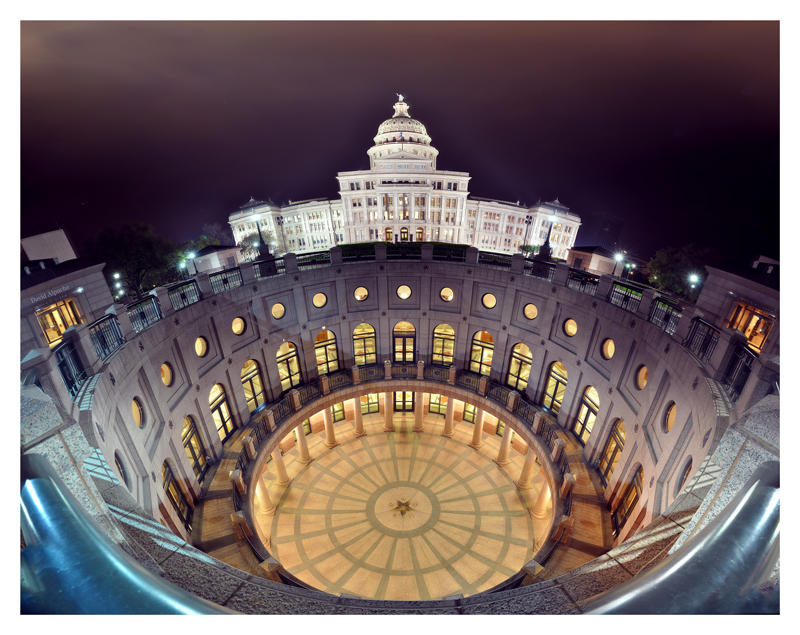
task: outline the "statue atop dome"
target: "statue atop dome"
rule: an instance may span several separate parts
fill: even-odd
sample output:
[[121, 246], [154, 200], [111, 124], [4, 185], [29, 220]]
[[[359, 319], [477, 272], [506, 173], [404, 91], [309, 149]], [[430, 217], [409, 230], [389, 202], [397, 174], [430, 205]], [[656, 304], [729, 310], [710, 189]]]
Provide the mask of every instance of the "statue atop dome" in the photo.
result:
[[404, 101], [404, 97], [402, 94], [398, 93], [396, 93], [396, 95], [398, 99], [399, 102], [403, 102]]

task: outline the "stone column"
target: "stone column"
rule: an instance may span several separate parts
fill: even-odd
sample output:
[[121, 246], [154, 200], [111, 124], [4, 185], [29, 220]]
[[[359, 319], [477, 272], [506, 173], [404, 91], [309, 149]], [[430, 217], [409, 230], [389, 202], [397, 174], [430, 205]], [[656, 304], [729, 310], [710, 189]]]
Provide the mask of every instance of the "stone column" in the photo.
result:
[[454, 400], [452, 397], [448, 397], [448, 401], [446, 411], [444, 429], [442, 435], [448, 437], [452, 437], [454, 433]]
[[468, 445], [476, 450], [480, 448], [482, 442], [483, 428], [483, 418], [484, 412], [481, 408], [476, 408], [476, 419], [474, 424], [472, 440]]
[[507, 465], [511, 460], [508, 458], [511, 441], [512, 428], [506, 423], [503, 433], [500, 446], [497, 457], [494, 461], [500, 466]]
[[304, 464], [310, 463], [312, 459], [311, 459], [309, 451], [305, 432], [302, 423], [295, 427], [298, 448], [300, 457], [299, 458], [300, 462]]
[[275, 515], [276, 507], [272, 501], [268, 491], [268, 482], [265, 478], [266, 474], [259, 479], [260, 492], [263, 502], [264, 507], [263, 512], [268, 515]]
[[353, 366], [351, 369], [351, 373], [354, 386], [360, 383], [360, 370], [358, 366]]
[[392, 400], [393, 396], [391, 392], [384, 392], [384, 431], [394, 431], [392, 408]]
[[416, 432], [424, 432], [423, 421], [424, 412], [423, 405], [423, 399], [424, 393], [420, 392], [414, 392], [415, 416], [415, 423], [413, 429]]
[[284, 461], [282, 452], [280, 448], [276, 448], [271, 454], [273, 462], [275, 465], [278, 477], [276, 481], [279, 485], [287, 485], [290, 481], [290, 479]]
[[387, 360], [384, 361], [385, 377], [383, 377], [387, 380], [388, 380], [392, 378], [392, 368], [391, 361], [387, 359]]
[[329, 448], [334, 448], [337, 444], [334, 431], [333, 422], [331, 421], [329, 409], [325, 408], [323, 411], [323, 420], [325, 432], [326, 439], [324, 444]]
[[364, 428], [363, 419], [363, 415], [361, 409], [360, 400], [357, 396], [354, 400], [354, 426], [355, 436], [358, 437], [364, 436], [366, 433]]
[[516, 483], [519, 489], [526, 489], [530, 488], [530, 480], [536, 457], [534, 452], [532, 446], [528, 446], [528, 451], [525, 458], [525, 462], [520, 475]]
[[552, 494], [549, 486], [546, 483], [538, 496], [531, 512], [531, 516], [536, 519], [543, 519], [548, 515], [548, 511], [551, 505], [552, 498]]

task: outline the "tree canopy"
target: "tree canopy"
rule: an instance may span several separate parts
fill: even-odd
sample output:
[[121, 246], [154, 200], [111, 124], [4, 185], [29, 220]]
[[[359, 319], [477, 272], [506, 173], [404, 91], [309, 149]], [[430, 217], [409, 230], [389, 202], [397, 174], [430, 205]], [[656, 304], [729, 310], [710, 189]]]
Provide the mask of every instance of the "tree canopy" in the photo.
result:
[[648, 264], [648, 279], [650, 284], [657, 288], [688, 297], [696, 294], [697, 289], [692, 289], [689, 277], [693, 273], [698, 275], [701, 279], [705, 277], [704, 265], [708, 256], [708, 250], [690, 244], [679, 248], [671, 247], [658, 250]]

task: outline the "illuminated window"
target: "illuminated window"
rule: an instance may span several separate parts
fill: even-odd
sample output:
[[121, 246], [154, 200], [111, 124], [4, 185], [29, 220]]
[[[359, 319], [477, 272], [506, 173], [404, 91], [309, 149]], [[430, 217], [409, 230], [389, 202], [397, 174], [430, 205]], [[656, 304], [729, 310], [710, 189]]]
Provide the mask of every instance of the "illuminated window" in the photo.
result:
[[585, 390], [583, 395], [577, 416], [573, 425], [572, 430], [582, 445], [586, 444], [589, 438], [599, 410], [599, 395], [596, 389], [592, 386], [588, 386]]
[[484, 375], [490, 375], [494, 347], [493, 338], [487, 331], [477, 331], [472, 338], [472, 345], [470, 355], [469, 370]]
[[291, 342], [284, 342], [279, 348], [276, 354], [276, 360], [282, 392], [300, 384], [302, 380], [296, 346]]
[[174, 476], [173, 472], [165, 460], [162, 466], [162, 484], [167, 498], [170, 502], [185, 528], [191, 533], [191, 528], [192, 508]]
[[344, 405], [343, 401], [332, 405], [329, 410], [330, 417], [332, 422], [336, 422], [341, 421], [345, 419], [345, 414]]
[[473, 404], [465, 403], [463, 411], [462, 416], [463, 421], [473, 423], [475, 422], [476, 414], [476, 408]]
[[[416, 231], [416, 239], [418, 243], [424, 241], [424, 229], [420, 227]], [[425, 213], [424, 209], [420, 210], [416, 210], [420, 220], [425, 220]]]
[[440, 298], [446, 302], [451, 302], [454, 298], [454, 293], [452, 289], [448, 287], [443, 287], [440, 291]]
[[[502, 421], [498, 420], [496, 428], [496, 432], [495, 432], [497, 436], [501, 436], [504, 434], [506, 427], [506, 423]], [[513, 436], [514, 434], [513, 429], [510, 433], [510, 437], [513, 441]]]
[[622, 419], [617, 419], [614, 424], [607, 440], [598, 464], [598, 469], [603, 484], [607, 485], [624, 447], [625, 439], [625, 431]]
[[678, 480], [677, 480], [674, 494], [676, 497], [683, 488], [687, 481], [692, 468], [692, 458], [690, 457], [684, 467]]
[[401, 285], [396, 288], [396, 293], [399, 298], [404, 300], [409, 298], [412, 293], [411, 288], [407, 285]]
[[137, 427], [141, 428], [145, 425], [145, 420], [143, 408], [141, 403], [138, 398], [134, 398], [131, 403], [132, 416], [134, 421]]
[[612, 518], [614, 525], [614, 533], [618, 534], [625, 524], [630, 516], [641, 495], [643, 487], [643, 468], [639, 466], [626, 490], [612, 514]]
[[518, 343], [513, 347], [506, 381], [506, 385], [523, 392], [527, 386], [529, 379], [532, 362], [532, 354], [530, 349], [525, 343]]
[[554, 413], [558, 414], [562, 405], [568, 379], [568, 374], [566, 369], [561, 362], [557, 361], [551, 364], [545, 389], [542, 401], [542, 406]]
[[453, 362], [455, 333], [453, 328], [448, 324], [440, 324], [435, 327], [433, 332], [432, 355], [432, 364], [439, 366], [450, 366]]
[[[385, 242], [393, 242], [393, 233], [391, 228], [388, 226], [385, 230]], [[384, 209], [384, 211], [386, 220], [390, 220], [393, 216], [393, 211]]]
[[327, 295], [321, 292], [318, 292], [313, 295], [312, 299], [312, 303], [315, 307], [320, 308], [324, 307], [327, 302]]
[[170, 386], [173, 381], [173, 372], [171, 367], [169, 363], [163, 362], [160, 368], [160, 375], [162, 383], [166, 386]]
[[537, 306], [531, 303], [527, 303], [523, 309], [523, 313], [526, 319], [531, 320], [535, 319], [538, 315], [538, 311]]
[[202, 482], [208, 467], [207, 453], [192, 417], [186, 416], [183, 422], [181, 434], [181, 438], [185, 453], [192, 467], [194, 473], [198, 481]]
[[565, 334], [569, 337], [573, 336], [577, 333], [578, 329], [576, 321], [571, 318], [565, 321], [563, 325], [563, 329]]
[[197, 337], [194, 344], [195, 352], [198, 357], [203, 357], [207, 354], [208, 350], [208, 345], [206, 339], [202, 337]]
[[614, 356], [615, 350], [615, 342], [611, 339], [605, 339], [602, 344], [601, 350], [602, 354], [605, 359], [610, 360]]
[[642, 390], [646, 387], [648, 379], [648, 370], [646, 366], [642, 364], [637, 371], [636, 376], [635, 382], [638, 389]]
[[378, 393], [369, 393], [360, 397], [361, 409], [362, 414], [370, 414], [379, 412], [379, 397]]
[[398, 391], [394, 393], [394, 411], [399, 412], [413, 412], [414, 408], [414, 391]]
[[314, 349], [317, 366], [317, 370], [319, 374], [326, 374], [337, 371], [339, 368], [335, 334], [331, 331], [323, 328], [315, 338]]
[[448, 401], [447, 397], [439, 394], [430, 394], [429, 403], [429, 412], [433, 414], [437, 414], [443, 416], [446, 414], [447, 402]]
[[368, 323], [361, 323], [353, 330], [353, 342], [355, 361], [355, 366], [361, 366], [373, 364], [377, 362], [375, 329]]
[[[400, 240], [403, 241], [408, 241], [409, 237], [409, 232], [407, 227], [401, 227], [400, 234]], [[402, 217], [403, 219], [407, 219], [408, 215], [407, 211], [404, 210]]]
[[241, 372], [241, 379], [246, 401], [249, 411], [253, 411], [265, 402], [263, 387], [263, 382], [258, 363], [252, 359], [245, 362]]
[[757, 353], [762, 351], [772, 327], [775, 317], [766, 312], [741, 302], [739, 302], [735, 307], [729, 319], [727, 327], [742, 332], [747, 341], [747, 346]]
[[82, 317], [73, 298], [68, 298], [36, 311], [35, 314], [44, 335], [46, 341], [51, 348], [61, 342], [63, 334], [69, 327], [83, 323]]
[[396, 363], [411, 363], [415, 362], [415, 354], [416, 348], [415, 339], [415, 328], [410, 322], [402, 321], [396, 324], [393, 330], [393, 338], [394, 342], [393, 351], [393, 361]]
[[235, 427], [227, 400], [226, 392], [221, 384], [215, 384], [212, 388], [209, 394], [209, 406], [214, 423], [220, 439], [223, 443], [233, 434]]
[[271, 314], [274, 319], [280, 319], [284, 316], [285, 312], [285, 306], [281, 303], [278, 302], [273, 305], [271, 309]]
[[366, 287], [360, 286], [355, 289], [353, 296], [356, 300], [360, 302], [365, 300], [368, 296], [368, 291]]
[[231, 329], [232, 327], [232, 331], [235, 335], [239, 335], [243, 334], [246, 328], [246, 324], [244, 320], [240, 317], [236, 317], [232, 322]]
[[312, 430], [311, 428], [310, 419], [307, 419], [302, 422], [302, 427], [304, 434], [311, 434]]
[[670, 402], [665, 411], [663, 422], [663, 428], [665, 432], [669, 432], [673, 426], [676, 418], [676, 406], [675, 402]]
[[487, 293], [482, 296], [482, 303], [485, 308], [491, 309], [495, 307], [497, 303], [496, 295], [489, 293]]

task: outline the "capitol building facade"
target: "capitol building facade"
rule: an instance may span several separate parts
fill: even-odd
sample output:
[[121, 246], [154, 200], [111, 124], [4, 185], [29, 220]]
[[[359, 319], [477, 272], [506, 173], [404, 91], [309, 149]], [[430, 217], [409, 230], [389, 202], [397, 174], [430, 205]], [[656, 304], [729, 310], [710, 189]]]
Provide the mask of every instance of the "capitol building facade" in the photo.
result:
[[271, 246], [276, 253], [304, 253], [325, 250], [341, 244], [364, 242], [439, 242], [465, 244], [490, 252], [518, 253], [524, 245], [541, 246], [549, 236], [553, 258], [565, 259], [575, 242], [582, 219], [557, 199], [529, 207], [520, 204], [469, 196], [470, 173], [437, 169], [438, 150], [433, 147], [425, 126], [409, 115], [409, 104], [398, 94], [393, 116], [380, 124], [372, 146], [368, 151], [370, 169], [338, 172], [339, 199], [320, 198], [279, 205], [251, 199], [228, 218], [236, 244], [242, 244], [262, 233], [271, 235]]

